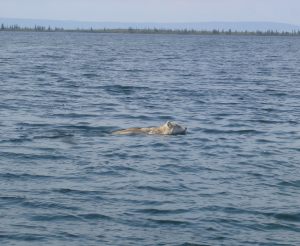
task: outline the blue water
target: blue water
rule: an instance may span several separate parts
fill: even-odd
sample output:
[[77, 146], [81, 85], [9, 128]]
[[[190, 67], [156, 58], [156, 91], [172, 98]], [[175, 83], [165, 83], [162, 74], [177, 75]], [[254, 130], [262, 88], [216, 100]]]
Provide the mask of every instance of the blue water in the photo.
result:
[[[0, 245], [186, 245], [300, 245], [300, 37], [140, 35], [73, 33], [26, 33], [0, 32]], [[140, 126], [157, 126], [171, 119], [189, 128], [185, 136], [124, 136], [110, 135], [111, 131], [122, 128]]]

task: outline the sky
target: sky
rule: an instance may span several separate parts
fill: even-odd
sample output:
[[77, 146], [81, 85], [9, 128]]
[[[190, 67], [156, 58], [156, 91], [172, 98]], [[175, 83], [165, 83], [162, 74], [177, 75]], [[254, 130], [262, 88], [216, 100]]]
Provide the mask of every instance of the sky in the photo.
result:
[[94, 21], [107, 22], [198, 22], [221, 21], [264, 21], [279, 22], [300, 25], [300, 0], [0, 0], [0, 18], [24, 18], [37, 19], [60, 20]]

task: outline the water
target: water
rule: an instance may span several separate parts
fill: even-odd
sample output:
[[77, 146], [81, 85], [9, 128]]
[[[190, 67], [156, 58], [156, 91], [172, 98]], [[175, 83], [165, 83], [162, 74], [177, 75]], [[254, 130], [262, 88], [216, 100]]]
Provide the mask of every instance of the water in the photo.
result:
[[[300, 37], [187, 36], [68, 33], [24, 33], [0, 32], [0, 245], [216, 245], [300, 245], [300, 124]], [[137, 126], [157, 126], [168, 120], [174, 120], [189, 128], [186, 136], [117, 136], [109, 134], [112, 130]]]

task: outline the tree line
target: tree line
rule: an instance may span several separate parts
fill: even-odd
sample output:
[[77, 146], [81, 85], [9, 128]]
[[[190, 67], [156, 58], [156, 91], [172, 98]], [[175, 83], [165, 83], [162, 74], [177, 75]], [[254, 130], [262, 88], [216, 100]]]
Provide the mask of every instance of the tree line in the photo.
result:
[[146, 28], [141, 29], [139, 28], [131, 28], [123, 29], [119, 28], [119, 29], [115, 28], [109, 29], [111, 28], [96, 29], [92, 28], [86, 29], [79, 28], [73, 29], [66, 29], [59, 27], [54, 27], [48, 26], [48, 27], [37, 25], [33, 27], [22, 27], [18, 25], [14, 25], [6, 26], [3, 24], [1, 24], [0, 31], [21, 31], [44, 32], [84, 32], [107, 33], [120, 33], [153, 34], [178, 34], [211, 35], [248, 35], [271, 36], [300, 36], [300, 30], [288, 31], [266, 30], [268, 31], [237, 31], [229, 29], [227, 30], [220, 30], [216, 29], [210, 30], [204, 30], [182, 29], [177, 29], [179, 30], [171, 29]]

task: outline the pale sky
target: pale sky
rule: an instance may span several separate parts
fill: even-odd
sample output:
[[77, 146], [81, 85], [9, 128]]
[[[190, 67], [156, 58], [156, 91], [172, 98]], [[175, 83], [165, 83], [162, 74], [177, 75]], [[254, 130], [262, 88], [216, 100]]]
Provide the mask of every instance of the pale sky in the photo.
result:
[[217, 21], [264, 21], [281, 22], [300, 25], [300, 0], [0, 0], [0, 18], [23, 18], [38, 19], [61, 20], [96, 21], [115, 22], [194, 22]]

